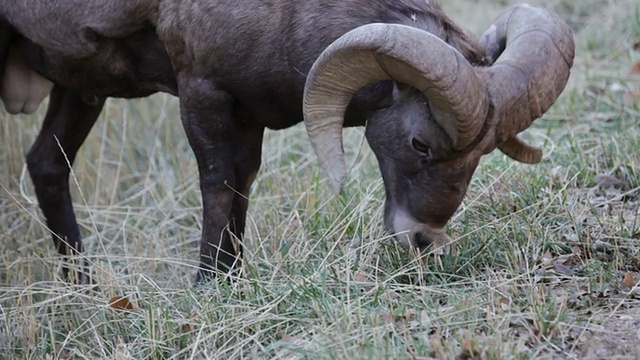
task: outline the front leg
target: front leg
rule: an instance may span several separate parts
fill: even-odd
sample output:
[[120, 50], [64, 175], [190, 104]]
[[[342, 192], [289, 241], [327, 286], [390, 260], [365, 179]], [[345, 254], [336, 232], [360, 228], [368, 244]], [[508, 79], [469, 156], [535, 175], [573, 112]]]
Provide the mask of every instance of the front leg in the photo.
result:
[[[233, 269], [234, 275], [238, 275], [236, 270], [240, 268], [243, 250], [242, 242], [245, 228], [247, 211], [249, 203], [248, 198], [251, 186], [259, 169], [261, 161], [261, 150], [264, 127], [251, 125], [238, 118], [233, 127], [232, 156], [232, 162], [234, 171], [235, 185], [233, 189], [233, 197], [228, 224], [229, 231], [223, 231], [220, 237], [221, 248], [234, 250], [236, 256]], [[196, 283], [200, 283], [210, 278], [213, 274], [209, 269], [214, 268], [220, 269], [220, 265], [227, 269], [228, 264], [224, 258], [216, 258], [217, 248], [209, 241], [204, 241], [204, 232], [201, 250], [201, 267], [196, 279]]]
[[[247, 210], [249, 203], [248, 198], [251, 186], [255, 179], [261, 163], [261, 152], [264, 127], [260, 126], [249, 125], [240, 119], [240, 121], [235, 128], [233, 160], [236, 185], [231, 211], [230, 224], [231, 233], [237, 238], [242, 240], [245, 227]], [[242, 247], [239, 247], [241, 256]]]
[[214, 272], [220, 275], [236, 275], [239, 268], [240, 256], [239, 246], [229, 234], [229, 225], [236, 187], [236, 178], [234, 168], [234, 155], [236, 127], [232, 114], [233, 98], [227, 93], [217, 88], [211, 79], [179, 75], [179, 87], [181, 114], [184, 128], [198, 165], [200, 185], [203, 204], [203, 226], [200, 247], [200, 269], [196, 282], [201, 281], [204, 275]]

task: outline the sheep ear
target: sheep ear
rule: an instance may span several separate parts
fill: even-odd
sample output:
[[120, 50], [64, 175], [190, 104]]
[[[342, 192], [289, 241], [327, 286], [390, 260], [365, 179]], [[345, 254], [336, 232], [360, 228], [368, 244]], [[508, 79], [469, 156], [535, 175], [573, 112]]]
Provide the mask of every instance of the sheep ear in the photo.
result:
[[359, 111], [373, 111], [391, 106], [393, 102], [392, 94], [394, 90], [394, 83], [391, 81], [382, 81], [367, 87], [355, 93], [350, 102], [347, 112], [352, 110]]
[[413, 88], [410, 86], [406, 84], [397, 82], [393, 82], [393, 88], [392, 97], [394, 101], [397, 101], [405, 97]]

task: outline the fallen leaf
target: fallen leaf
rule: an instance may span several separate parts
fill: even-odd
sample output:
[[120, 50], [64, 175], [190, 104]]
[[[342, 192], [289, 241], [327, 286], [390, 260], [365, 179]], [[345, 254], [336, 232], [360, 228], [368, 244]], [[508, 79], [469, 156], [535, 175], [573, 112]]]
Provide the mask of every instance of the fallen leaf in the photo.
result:
[[636, 104], [640, 104], [640, 90], [635, 90], [633, 91], [626, 91], [623, 95], [623, 101], [626, 106], [632, 106]]
[[571, 267], [568, 266], [559, 261], [555, 261], [557, 262], [554, 262], [553, 267], [554, 270], [557, 274], [567, 276], [571, 276], [573, 272], [572, 271]]
[[420, 315], [422, 323], [422, 324], [424, 327], [429, 328], [431, 324], [431, 320], [426, 310], [422, 310]]
[[542, 282], [543, 279], [541, 274], [539, 273], [535, 273], [534, 276], [534, 281], [535, 283], [539, 283]]
[[585, 120], [590, 121], [599, 122], [603, 122], [608, 123], [612, 122], [616, 119], [616, 115], [612, 113], [593, 112], [586, 115], [585, 116]]
[[562, 235], [562, 236], [560, 240], [564, 242], [574, 242], [574, 243], [579, 241], [579, 238], [577, 234], [573, 233], [569, 233]]
[[590, 293], [590, 297], [594, 299], [603, 299], [608, 298], [612, 295], [616, 293], [616, 292], [610, 284], [606, 284], [603, 288], [593, 291]]
[[607, 242], [601, 240], [597, 240], [592, 244], [592, 248], [596, 250], [602, 251], [606, 251], [612, 249], [613, 245]]
[[575, 245], [572, 248], [572, 254], [578, 256], [582, 255], [582, 250], [579, 246]]
[[509, 308], [511, 304], [511, 300], [509, 298], [503, 297], [501, 297], [497, 299], [498, 303], [499, 303], [502, 310], [507, 311]]
[[629, 271], [627, 271], [621, 284], [630, 289], [634, 287], [636, 284], [633, 277], [633, 272]]
[[629, 88], [622, 83], [620, 82], [614, 82], [609, 85], [609, 90], [612, 92], [617, 93], [622, 92], [628, 89]]
[[387, 313], [383, 313], [381, 316], [382, 320], [387, 323], [393, 323], [394, 321], [394, 315], [388, 312]]
[[575, 292], [571, 295], [567, 301], [567, 302], [570, 307], [574, 307], [579, 305], [579, 300], [585, 296], [589, 295], [589, 292], [583, 289], [580, 290], [582, 291]]
[[129, 310], [133, 310], [134, 309], [133, 305], [130, 300], [125, 297], [117, 296], [113, 296], [109, 301], [108, 303], [111, 308], [122, 311], [129, 314]]
[[474, 347], [474, 343], [471, 338], [465, 338], [463, 341], [461, 348], [461, 352], [458, 358], [462, 360], [469, 360], [478, 359], [480, 358], [479, 354], [475, 351]]
[[294, 343], [296, 342], [296, 338], [292, 336], [287, 334], [283, 334], [282, 337], [282, 341], [290, 343]]
[[552, 261], [552, 255], [548, 249], [542, 256], [541, 260], [543, 265], [546, 266], [547, 266], [551, 265]]
[[613, 176], [606, 174], [600, 174], [595, 176], [595, 179], [598, 183], [598, 185], [604, 188], [615, 187], [621, 187], [624, 183], [623, 181]]
[[63, 349], [54, 356], [50, 354], [46, 354], [45, 356], [45, 360], [67, 360], [72, 359], [72, 355], [70, 351], [65, 349]]
[[360, 273], [356, 273], [355, 278], [356, 281], [361, 282], [366, 282], [368, 279], [366, 274], [359, 272]]

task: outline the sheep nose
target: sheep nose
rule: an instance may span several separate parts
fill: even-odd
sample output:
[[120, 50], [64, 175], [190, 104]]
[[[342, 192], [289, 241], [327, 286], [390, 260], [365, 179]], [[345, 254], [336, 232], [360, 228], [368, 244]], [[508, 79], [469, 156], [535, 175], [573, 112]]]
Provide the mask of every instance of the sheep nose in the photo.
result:
[[443, 232], [434, 233], [432, 232], [427, 234], [422, 232], [406, 232], [402, 233], [396, 233], [395, 238], [398, 242], [405, 246], [409, 246], [414, 247], [421, 251], [420, 252], [433, 250], [437, 253], [442, 253], [445, 246], [452, 242], [451, 238]]
[[386, 222], [390, 231], [395, 234], [395, 239], [403, 245], [415, 247], [421, 250], [427, 250], [430, 246], [437, 252], [441, 252], [443, 247], [453, 241], [450, 237], [445, 233], [441, 227], [436, 227], [418, 221], [407, 213], [396, 209]]
[[433, 242], [433, 240], [429, 237], [421, 233], [415, 233], [411, 242], [415, 248], [416, 247], [421, 251], [423, 251], [427, 249]]

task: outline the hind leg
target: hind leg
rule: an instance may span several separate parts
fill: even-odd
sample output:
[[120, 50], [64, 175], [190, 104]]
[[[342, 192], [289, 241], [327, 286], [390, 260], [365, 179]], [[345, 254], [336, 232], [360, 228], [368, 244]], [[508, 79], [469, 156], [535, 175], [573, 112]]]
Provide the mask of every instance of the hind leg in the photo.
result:
[[78, 283], [91, 282], [87, 269], [87, 262], [70, 272], [66, 261], [66, 257], [76, 255], [82, 252], [82, 245], [79, 230], [73, 208], [69, 188], [69, 177], [70, 169], [69, 164], [73, 164], [76, 155], [102, 110], [105, 98], [93, 98], [88, 101], [78, 92], [63, 87], [56, 84], [51, 91], [48, 109], [42, 127], [38, 136], [27, 156], [27, 166], [34, 185], [39, 205], [46, 219], [47, 225], [52, 234], [54, 243], [60, 255], [65, 256], [65, 264], [63, 268], [63, 274], [66, 279]]
[[9, 48], [10, 41], [13, 35], [12, 30], [8, 23], [4, 19], [0, 19], [0, 69], [3, 69], [3, 71], [0, 71], [0, 84], [2, 84], [3, 79], [6, 60], [8, 56]]

